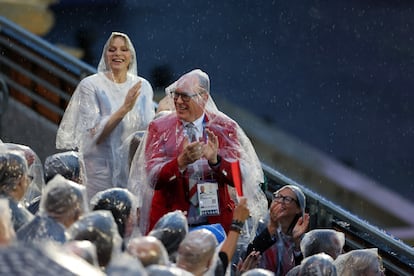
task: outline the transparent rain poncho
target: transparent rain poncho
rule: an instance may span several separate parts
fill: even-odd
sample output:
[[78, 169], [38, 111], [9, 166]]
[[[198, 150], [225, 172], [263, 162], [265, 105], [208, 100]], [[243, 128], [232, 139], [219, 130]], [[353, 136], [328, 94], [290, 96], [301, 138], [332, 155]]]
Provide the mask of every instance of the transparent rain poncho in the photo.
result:
[[6, 248], [0, 250], [1, 269], [0, 267], [1, 275], [46, 275], [71, 276], [75, 275], [84, 276], [88, 275], [99, 276], [104, 276], [108, 274], [103, 273], [100, 269], [89, 264], [77, 256], [67, 252], [62, 246], [55, 243], [46, 242], [41, 244], [27, 244], [23, 245], [19, 243], [14, 244]]
[[2, 143], [0, 146], [0, 198], [8, 198], [9, 206], [12, 216], [13, 227], [15, 231], [33, 219], [33, 215], [26, 209], [25, 205], [20, 202], [21, 198], [17, 198], [16, 196], [12, 196], [12, 191], [20, 184], [24, 193], [29, 181], [27, 161], [21, 151], [11, 150], [7, 147], [4, 147]]
[[188, 233], [184, 240], [180, 243], [178, 251], [176, 265], [181, 268], [194, 273], [198, 275], [201, 271], [205, 275], [209, 269], [205, 264], [213, 265], [216, 263], [212, 260], [216, 252], [216, 247], [218, 246], [217, 239], [211, 231], [204, 229], [199, 229]]
[[105, 268], [109, 263], [112, 257], [113, 257], [121, 253], [121, 248], [122, 240], [118, 232], [117, 224], [116, 224], [111, 212], [106, 210], [97, 210], [85, 214], [68, 229], [68, 241], [77, 240], [87, 240], [92, 242], [96, 247], [99, 266]]
[[345, 243], [345, 233], [337, 231], [333, 229], [314, 229], [305, 233], [300, 243], [301, 251], [304, 257], [307, 257], [319, 253], [326, 253], [334, 259], [340, 254], [341, 254]]
[[[267, 200], [261, 188], [264, 178], [260, 162], [250, 141], [240, 126], [232, 119], [217, 109], [209, 90], [204, 89], [197, 83], [189, 83], [193, 90], [185, 92], [193, 94], [192, 99], [203, 108], [204, 114], [208, 119], [204, 126], [220, 137], [226, 146], [219, 145], [218, 155], [223, 159], [230, 162], [239, 161], [244, 195], [247, 199], [251, 219], [246, 223], [251, 230], [246, 234], [254, 233], [258, 220], [267, 214]], [[158, 180], [162, 168], [178, 157], [170, 152], [182, 147], [185, 137], [182, 128], [182, 122], [178, 119], [174, 105], [173, 110], [168, 114], [164, 115], [153, 121], [166, 120], [173, 122], [170, 126], [157, 136], [149, 137], [149, 130], [145, 135], [138, 148], [132, 163], [128, 187], [138, 198], [141, 209], [140, 226], [143, 233], [149, 228], [149, 215], [154, 192], [153, 188]], [[190, 82], [194, 80], [200, 81], [199, 75], [208, 80], [207, 74], [197, 69], [188, 73], [166, 88], [166, 96], [170, 97], [182, 80]], [[237, 202], [237, 196], [234, 188], [227, 185], [233, 200]], [[175, 148], [169, 148], [165, 147], [166, 141], [174, 141]], [[206, 158], [200, 161], [206, 163]], [[200, 88], [204, 92], [200, 94]], [[152, 122], [148, 128], [151, 129]]]
[[11, 212], [9, 207], [9, 203], [7, 198], [0, 198], [0, 246], [7, 246], [15, 242], [16, 236], [13, 226], [12, 221]]
[[140, 261], [136, 258], [125, 252], [121, 252], [123, 253], [117, 255], [112, 258], [110, 262], [105, 271], [106, 275], [111, 276], [137, 275], [138, 276], [140, 275], [145, 276], [147, 275], [145, 268]]
[[272, 271], [261, 268], [254, 268], [242, 273], [241, 276], [272, 276], [276, 275]]
[[69, 180], [73, 181], [77, 183], [83, 183], [82, 179], [84, 171], [83, 165], [79, 158], [79, 153], [75, 151], [67, 151], [63, 152], [57, 153], [47, 156], [45, 160], [44, 167], [45, 182], [47, 183], [50, 180], [56, 175], [59, 174]]
[[194, 276], [194, 274], [183, 269], [174, 266], [156, 265], [151, 265], [146, 268], [147, 275], [150, 276]]
[[[11, 193], [15, 188], [26, 176], [27, 179], [28, 169], [26, 160], [23, 154], [18, 151], [0, 147], [0, 194], [7, 196], [11, 195]], [[20, 200], [15, 198], [14, 200]]]
[[[253, 250], [257, 250], [264, 245], [262, 239], [269, 234], [268, 229], [269, 222], [274, 225], [277, 224], [277, 231], [272, 235], [271, 242], [267, 248], [262, 248], [263, 251], [259, 263], [259, 267], [274, 271], [276, 275], [287, 273], [291, 268], [295, 266], [295, 242], [292, 236], [292, 231], [297, 221], [298, 217], [302, 217], [305, 215], [306, 207], [306, 197], [302, 190], [298, 186], [292, 185], [285, 185], [274, 192], [274, 196], [278, 194], [284, 189], [288, 189], [294, 193], [296, 197], [296, 203], [300, 209], [300, 212], [295, 215], [290, 215], [290, 223], [285, 232], [282, 228], [279, 221], [273, 219], [276, 215], [273, 210], [272, 205], [277, 203], [274, 201], [268, 210], [266, 218], [262, 222], [259, 228], [260, 230], [252, 243], [248, 244], [246, 256]], [[284, 216], [289, 213], [283, 212]]]
[[[78, 150], [85, 165], [88, 196], [92, 197], [96, 192], [112, 187], [125, 187], [128, 176], [123, 169], [128, 165], [127, 155], [120, 155], [120, 149], [126, 138], [136, 131], [145, 129], [154, 116], [153, 91], [149, 81], [137, 75], [137, 59], [134, 47], [126, 34], [113, 32], [105, 44], [100, 62], [96, 73], [81, 80], [73, 94], [58, 129], [55, 146], [59, 149]], [[125, 82], [117, 83], [111, 80], [113, 77], [111, 69], [107, 67], [106, 54], [112, 40], [116, 36], [124, 37], [132, 56]], [[121, 107], [130, 88], [134, 85], [141, 80], [140, 94], [132, 110], [125, 115], [121, 122], [114, 128], [109, 136], [101, 143], [97, 145], [97, 140], [100, 136], [112, 114]]]
[[25, 158], [27, 163], [28, 169], [28, 174], [30, 182], [28, 186], [27, 190], [22, 200], [23, 204], [27, 207], [36, 197], [40, 196], [45, 185], [43, 167], [43, 165], [40, 159], [34, 150], [28, 146], [22, 144], [10, 143], [4, 143], [3, 146], [10, 150], [14, 150], [20, 152]]
[[[378, 253], [378, 248], [368, 248], [366, 249], [355, 249], [343, 254], [339, 255], [334, 262], [338, 275], [344, 276], [363, 275], [383, 275], [384, 269], [382, 265], [382, 260]], [[368, 274], [369, 272], [374, 274]]]
[[307, 257], [303, 259], [300, 266], [299, 275], [304, 276], [336, 276], [337, 274], [336, 268], [333, 261], [332, 257], [324, 253], [320, 253]]
[[189, 231], [187, 220], [183, 212], [179, 210], [175, 210], [177, 211], [170, 212], [161, 217], [150, 232], [149, 232], [148, 236], [152, 236], [160, 240], [166, 249], [169, 256], [169, 259], [173, 262], [175, 262], [176, 254], [180, 243], [185, 237]]
[[45, 189], [41, 199], [39, 211], [33, 220], [19, 229], [17, 235], [19, 241], [28, 242], [41, 242], [47, 240], [63, 243], [66, 242], [66, 227], [68, 227], [82, 215], [88, 211], [85, 187], [67, 179], [60, 175], [56, 175], [48, 184]]
[[73, 254], [81, 258], [93, 266], [98, 267], [99, 267], [97, 256], [96, 247], [93, 243], [87, 240], [77, 241], [79, 240], [70, 240], [72, 241], [68, 241], [62, 245], [64, 250], [70, 254]]
[[156, 264], [161, 265], [170, 265], [169, 258], [167, 251], [161, 241], [156, 238], [152, 236], [143, 236], [141, 237], [136, 237], [130, 240], [127, 246], [127, 252], [133, 256], [139, 259], [144, 266], [145, 267]]
[[112, 214], [118, 227], [119, 233], [122, 238], [127, 238], [131, 236], [137, 226], [137, 209], [136, 200], [133, 194], [124, 188], [117, 188], [115, 187], [99, 192], [93, 196], [90, 200], [90, 209], [94, 211], [95, 210], [106, 210], [111, 211]]

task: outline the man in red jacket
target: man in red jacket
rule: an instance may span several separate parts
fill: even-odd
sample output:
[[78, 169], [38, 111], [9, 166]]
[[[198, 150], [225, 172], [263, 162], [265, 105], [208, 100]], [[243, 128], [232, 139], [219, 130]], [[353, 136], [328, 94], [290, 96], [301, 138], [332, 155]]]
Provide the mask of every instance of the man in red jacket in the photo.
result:
[[[231, 170], [235, 162], [239, 162], [243, 181], [243, 188], [253, 197], [252, 204], [259, 202], [267, 209], [267, 203], [259, 185], [263, 182], [263, 174], [256, 154], [250, 142], [236, 122], [218, 110], [210, 95], [210, 83], [208, 75], [203, 71], [196, 69], [184, 75], [165, 90], [174, 104], [175, 112], [159, 117], [150, 123], [145, 138], [136, 154], [132, 165], [129, 183], [129, 188], [138, 195], [141, 202], [141, 232], [148, 232], [163, 215], [174, 210], [181, 210], [186, 213], [188, 221], [190, 227], [205, 224], [220, 223], [227, 232], [232, 224], [233, 211], [237, 198], [234, 188], [235, 171]], [[144, 189], [149, 186], [153, 189]]]

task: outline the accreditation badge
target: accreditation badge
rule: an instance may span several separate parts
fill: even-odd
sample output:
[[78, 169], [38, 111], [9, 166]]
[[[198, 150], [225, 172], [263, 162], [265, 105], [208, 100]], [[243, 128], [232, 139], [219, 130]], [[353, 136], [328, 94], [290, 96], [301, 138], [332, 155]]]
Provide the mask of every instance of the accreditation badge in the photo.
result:
[[220, 213], [218, 201], [218, 183], [216, 182], [205, 182], [201, 183], [197, 183], [197, 190], [199, 202], [199, 209], [200, 215], [204, 216], [208, 216], [219, 215]]

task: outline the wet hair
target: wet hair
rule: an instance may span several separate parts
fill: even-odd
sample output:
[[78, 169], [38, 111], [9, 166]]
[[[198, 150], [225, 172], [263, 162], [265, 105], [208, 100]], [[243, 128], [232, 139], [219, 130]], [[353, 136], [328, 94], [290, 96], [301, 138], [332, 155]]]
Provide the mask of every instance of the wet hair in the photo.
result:
[[133, 203], [134, 199], [133, 194], [126, 189], [122, 188], [112, 188], [99, 192], [92, 197], [90, 201], [90, 210], [107, 210], [111, 212], [117, 225], [119, 234], [123, 238], [125, 235], [126, 225], [132, 209], [134, 204]]
[[314, 255], [313, 255], [306, 258], [302, 260], [300, 267], [300, 270], [299, 275], [308, 276], [324, 275], [325, 276], [336, 276], [337, 274], [336, 268], [333, 262], [333, 258], [328, 255], [324, 253], [319, 253]]
[[46, 212], [50, 216], [58, 219], [63, 218], [67, 216], [71, 213], [74, 217], [78, 217], [86, 211], [85, 200], [85, 187], [67, 179], [60, 175], [56, 175], [49, 183], [44, 192], [44, 194], [41, 199], [40, 208], [40, 212]]
[[174, 259], [174, 254], [177, 252], [180, 242], [184, 239], [188, 232], [188, 225], [186, 217], [182, 211], [174, 211], [166, 214], [160, 218], [148, 235], [155, 237], [161, 241], [165, 247], [170, 257], [170, 259]]
[[165, 248], [161, 242], [156, 238], [152, 236], [143, 236], [141, 237], [137, 237], [130, 240], [127, 247], [127, 251], [132, 255], [137, 257], [145, 267], [155, 264], [163, 265], [167, 265], [169, 262], [168, 254]]
[[198, 69], [196, 69], [195, 72], [197, 73], [199, 81], [199, 85], [201, 89], [205, 90], [205, 92], [209, 93], [210, 91], [210, 81], [208, 75], [204, 72]]
[[67, 152], [57, 153], [49, 156], [46, 158], [44, 166], [44, 175], [46, 183], [52, 179], [55, 175], [59, 174], [68, 179], [78, 183], [80, 182], [81, 173], [79, 155], [76, 151], [69, 151]]
[[113, 250], [117, 250], [120, 251], [121, 245], [121, 240], [118, 233], [116, 224], [110, 212], [103, 210], [90, 212], [84, 215], [69, 228], [68, 231], [69, 240], [87, 240], [93, 243], [96, 247], [98, 262], [101, 267], [106, 267], [110, 262]]
[[27, 174], [28, 170], [27, 163], [25, 157], [20, 154], [19, 152], [15, 151], [11, 151], [4, 153], [0, 153], [0, 194], [4, 194], [8, 195], [13, 190], [23, 177]]

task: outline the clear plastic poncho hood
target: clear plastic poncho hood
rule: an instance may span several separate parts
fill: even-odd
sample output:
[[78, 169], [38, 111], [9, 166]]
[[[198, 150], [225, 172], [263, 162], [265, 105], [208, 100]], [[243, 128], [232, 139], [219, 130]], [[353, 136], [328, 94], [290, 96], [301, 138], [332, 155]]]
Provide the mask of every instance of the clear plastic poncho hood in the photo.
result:
[[[211, 128], [218, 132], [225, 132], [229, 129], [235, 129], [235, 133], [231, 132], [225, 139], [227, 139], [226, 144], [231, 145], [231, 148], [219, 148], [218, 154], [223, 158], [230, 161], [239, 161], [244, 195], [247, 199], [249, 209], [251, 214], [251, 219], [246, 223], [251, 230], [250, 233], [254, 233], [257, 226], [258, 220], [266, 216], [267, 210], [267, 201], [265, 195], [261, 189], [261, 185], [264, 181], [264, 177], [260, 162], [254, 149], [249, 139], [240, 126], [232, 119], [219, 110], [214, 102], [210, 92], [209, 76], [198, 68], [184, 75], [178, 80], [166, 88], [166, 95], [171, 98], [171, 92], [174, 92], [178, 86], [182, 87], [186, 87], [188, 93], [193, 95], [192, 99], [202, 107], [204, 114], [208, 119], [204, 128]], [[175, 139], [177, 148], [182, 144], [185, 136], [180, 134], [181, 125], [180, 120], [176, 120], [177, 124], [172, 125], [167, 131], [158, 137], [149, 137], [148, 132], [145, 135], [138, 148], [132, 163], [128, 187], [138, 198], [141, 209], [141, 213], [140, 228], [143, 233], [148, 229], [148, 218], [151, 206], [152, 197], [154, 192], [152, 188], [162, 167], [173, 160], [177, 156], [169, 157], [164, 155], [157, 158], [151, 158], [146, 155], [146, 148], [158, 148], [162, 149], [167, 139]], [[177, 117], [177, 110], [172, 106], [172, 112], [155, 120], [162, 120]], [[233, 194], [233, 200], [237, 201], [236, 193], [234, 188], [229, 187], [230, 194]], [[202, 83], [199, 86], [200, 79], [209, 83]]]
[[[89, 198], [99, 191], [112, 187], [126, 187], [129, 170], [128, 155], [121, 153], [129, 148], [123, 145], [130, 135], [139, 130], [145, 130], [149, 122], [153, 119], [155, 112], [153, 101], [153, 91], [149, 81], [137, 75], [137, 60], [135, 50], [128, 36], [122, 33], [114, 32], [108, 39], [103, 49], [102, 56], [97, 69], [97, 73], [82, 79], [73, 94], [59, 126], [56, 138], [56, 145], [57, 149], [78, 150], [85, 167], [87, 188]], [[119, 83], [112, 81], [113, 75], [105, 59], [107, 51], [114, 37], [123, 37], [131, 54], [131, 58], [125, 82]], [[132, 110], [128, 112], [105, 139], [101, 143], [97, 144], [98, 139], [104, 130], [112, 115], [123, 105], [128, 91], [139, 81], [141, 81], [140, 93]], [[94, 172], [100, 171], [99, 175]]]

